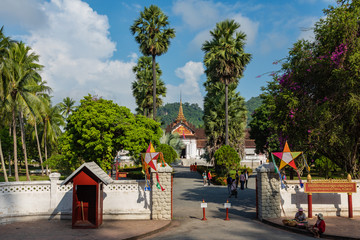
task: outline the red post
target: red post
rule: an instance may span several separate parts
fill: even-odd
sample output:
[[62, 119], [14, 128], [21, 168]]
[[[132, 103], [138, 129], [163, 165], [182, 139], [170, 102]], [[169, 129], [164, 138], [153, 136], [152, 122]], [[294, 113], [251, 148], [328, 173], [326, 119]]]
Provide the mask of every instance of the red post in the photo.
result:
[[[229, 217], [229, 213], [228, 212], [229, 208], [227, 206], [226, 211], [226, 218], [223, 220], [228, 220], [226, 221], [230, 220]], [[227, 202], [228, 204], [228, 199]]]
[[311, 220], [312, 216], [312, 193], [308, 193], [308, 218], [310, 218]]
[[352, 193], [348, 193], [348, 210], [349, 218], [353, 218], [353, 214], [352, 203]]
[[[203, 205], [202, 209], [203, 207], [203, 218], [200, 220], [205, 221], [207, 220], [205, 214], [205, 208]], [[202, 202], [203, 203], [205, 203], [204, 198]]]

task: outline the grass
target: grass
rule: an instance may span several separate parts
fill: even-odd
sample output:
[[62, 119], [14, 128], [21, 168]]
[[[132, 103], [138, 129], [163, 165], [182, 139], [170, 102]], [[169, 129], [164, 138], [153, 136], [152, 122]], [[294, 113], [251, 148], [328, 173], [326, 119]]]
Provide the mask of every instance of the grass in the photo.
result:
[[[30, 180], [33, 181], [46, 181], [51, 180], [48, 178], [50, 177], [46, 175], [42, 176], [41, 174], [30, 174]], [[21, 166], [21, 170], [19, 165], [19, 181], [27, 181], [26, 176], [26, 171], [24, 166]], [[14, 182], [15, 180], [15, 173], [13, 169], [12, 170], [12, 176], [9, 176], [8, 171], [8, 167], [7, 170], [8, 182]], [[0, 171], [0, 182], [5, 182], [4, 174], [2, 168]], [[36, 167], [29, 165], [29, 171], [32, 170], [42, 169], [40, 167]], [[61, 175], [60, 180], [64, 180], [67, 176], [62, 176]], [[55, 170], [52, 172], [56, 172]]]

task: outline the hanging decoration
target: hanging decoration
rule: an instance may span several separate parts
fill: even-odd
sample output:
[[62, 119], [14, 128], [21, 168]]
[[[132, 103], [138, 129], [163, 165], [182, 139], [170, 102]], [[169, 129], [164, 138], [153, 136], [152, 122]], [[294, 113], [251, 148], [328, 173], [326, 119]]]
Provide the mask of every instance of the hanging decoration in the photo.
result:
[[271, 154], [272, 160], [274, 167], [275, 173], [278, 173], [279, 174], [279, 178], [281, 183], [281, 187], [282, 189], [286, 188], [285, 183], [284, 185], [283, 181], [280, 171], [279, 171], [274, 159], [272, 152]]
[[280, 170], [287, 165], [291, 166], [297, 173], [299, 180], [301, 189], [302, 187], [303, 189], [303, 184], [301, 179], [297, 168], [295, 163], [295, 159], [300, 155], [303, 153], [301, 152], [291, 152], [289, 147], [287, 141], [286, 142], [284, 148], [282, 152], [273, 152], [272, 154], [281, 159], [279, 170]]
[[143, 166], [143, 170], [145, 173], [145, 177], [146, 183], [145, 190], [151, 190], [150, 185], [150, 168], [152, 168], [156, 173], [156, 178], [157, 182], [156, 186], [163, 191], [165, 190], [161, 185], [158, 175], [157, 168], [158, 159], [162, 164], [162, 167], [165, 167], [165, 163], [162, 152], [155, 152], [155, 150], [151, 142], [150, 143], [146, 152], [141, 154], [141, 158]]

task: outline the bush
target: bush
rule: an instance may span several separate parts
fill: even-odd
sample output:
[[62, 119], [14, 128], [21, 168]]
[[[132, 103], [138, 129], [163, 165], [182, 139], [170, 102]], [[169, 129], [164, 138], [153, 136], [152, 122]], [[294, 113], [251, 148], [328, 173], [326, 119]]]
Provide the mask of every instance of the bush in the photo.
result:
[[173, 163], [176, 159], [178, 156], [177, 157], [177, 152], [170, 146], [166, 144], [161, 144], [156, 148], [156, 152], [162, 152], [164, 157], [165, 162], [169, 164]]
[[236, 150], [231, 147], [227, 145], [224, 145], [218, 149], [215, 153], [214, 156], [215, 160], [216, 172], [220, 173], [223, 176], [227, 174], [231, 169], [237, 169], [239, 166], [240, 162], [240, 158]]

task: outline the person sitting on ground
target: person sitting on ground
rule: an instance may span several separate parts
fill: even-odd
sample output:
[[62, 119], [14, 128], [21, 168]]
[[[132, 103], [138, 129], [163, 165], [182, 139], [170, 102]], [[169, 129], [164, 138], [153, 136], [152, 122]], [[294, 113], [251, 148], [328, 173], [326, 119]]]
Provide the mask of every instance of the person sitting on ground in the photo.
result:
[[304, 211], [303, 208], [299, 208], [297, 213], [295, 215], [295, 220], [298, 222], [305, 222], [306, 220], [306, 214], [302, 211]]
[[314, 237], [319, 238], [320, 238], [325, 231], [326, 224], [325, 223], [323, 216], [324, 215], [320, 213], [318, 214], [317, 215], [318, 219], [316, 223], [314, 225], [310, 230], [314, 235]]

